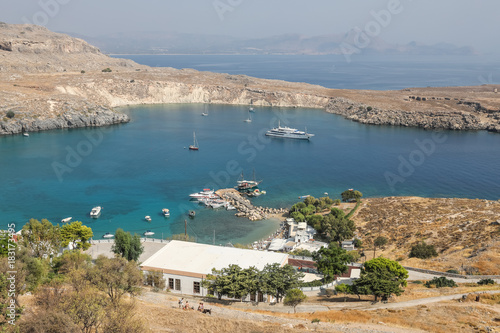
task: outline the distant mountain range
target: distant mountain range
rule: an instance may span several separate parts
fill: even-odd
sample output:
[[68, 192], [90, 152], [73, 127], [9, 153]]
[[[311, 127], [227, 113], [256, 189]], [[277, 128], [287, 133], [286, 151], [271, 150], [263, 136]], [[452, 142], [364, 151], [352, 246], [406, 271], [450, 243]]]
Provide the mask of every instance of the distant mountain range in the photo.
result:
[[371, 53], [388, 54], [439, 55], [472, 55], [478, 53], [471, 47], [465, 46], [461, 47], [446, 43], [440, 43], [432, 45], [428, 45], [412, 42], [405, 45], [391, 44], [377, 37], [362, 40], [356, 31], [352, 30], [342, 35], [336, 34], [309, 37], [298, 34], [287, 34], [263, 38], [247, 39], [228, 36], [179, 33], [149, 32], [117, 33], [92, 37], [68, 33], [69, 35], [83, 39], [101, 49], [104, 53], [113, 54], [304, 54], [311, 55], [356, 53], [373, 54]]

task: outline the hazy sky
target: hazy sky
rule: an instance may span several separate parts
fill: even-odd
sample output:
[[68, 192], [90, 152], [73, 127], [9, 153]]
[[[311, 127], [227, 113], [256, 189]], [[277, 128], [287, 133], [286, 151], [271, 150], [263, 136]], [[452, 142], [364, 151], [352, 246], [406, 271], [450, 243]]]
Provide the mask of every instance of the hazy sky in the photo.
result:
[[38, 23], [54, 31], [71, 32], [91, 36], [116, 32], [155, 31], [217, 34], [246, 37], [262, 37], [287, 33], [301, 33], [309, 36], [344, 33], [356, 27], [363, 29], [368, 25], [376, 29], [374, 13], [390, 9], [394, 12], [389, 19], [386, 15], [379, 24], [380, 31], [374, 30], [378, 36], [389, 42], [406, 43], [414, 41], [430, 44], [440, 42], [448, 42], [461, 46], [472, 46], [483, 52], [500, 52], [499, 34], [500, 30], [500, 1], [496, 0], [321, 0], [175, 0], [1, 0], [0, 20], [9, 23]]

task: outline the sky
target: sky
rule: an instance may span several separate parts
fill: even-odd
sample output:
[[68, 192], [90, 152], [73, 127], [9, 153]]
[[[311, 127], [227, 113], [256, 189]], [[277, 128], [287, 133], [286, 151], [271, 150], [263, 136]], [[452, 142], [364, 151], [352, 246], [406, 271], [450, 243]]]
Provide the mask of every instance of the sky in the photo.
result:
[[0, 0], [0, 21], [8, 23], [33, 23], [43, 25], [54, 31], [75, 33], [87, 36], [97, 36], [120, 32], [156, 31], [224, 35], [249, 38], [258, 38], [290, 33], [299, 33], [307, 36], [341, 34], [356, 28], [363, 30], [371, 27], [374, 35], [392, 43], [405, 44], [414, 41], [427, 44], [446, 42], [461, 46], [471, 46], [483, 53], [500, 53], [500, 46], [497, 35], [500, 30], [500, 1], [494, 0], [308, 0], [118, 0]]

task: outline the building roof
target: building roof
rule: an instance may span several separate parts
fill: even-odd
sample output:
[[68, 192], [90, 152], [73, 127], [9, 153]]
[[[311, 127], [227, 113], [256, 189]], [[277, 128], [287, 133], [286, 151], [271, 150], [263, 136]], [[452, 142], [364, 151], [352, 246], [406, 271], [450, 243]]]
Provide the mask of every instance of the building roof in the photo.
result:
[[144, 269], [159, 269], [165, 271], [183, 273], [189, 273], [203, 276], [212, 272], [212, 268], [220, 269], [225, 268], [232, 264], [238, 265], [242, 268], [246, 268], [254, 266], [261, 271], [265, 265], [277, 263], [283, 265], [287, 263], [288, 255], [286, 254], [260, 251], [218, 246], [173, 240], [166, 245], [143, 263], [141, 266]]
[[283, 249], [287, 241], [286, 239], [273, 239], [271, 242], [271, 243], [268, 248], [269, 251], [279, 251]]

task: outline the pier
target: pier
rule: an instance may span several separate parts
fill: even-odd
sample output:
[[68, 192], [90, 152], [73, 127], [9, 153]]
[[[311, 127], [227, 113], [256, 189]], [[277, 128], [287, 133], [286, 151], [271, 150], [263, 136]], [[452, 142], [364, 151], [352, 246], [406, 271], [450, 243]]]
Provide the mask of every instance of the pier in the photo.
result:
[[270, 214], [278, 214], [286, 212], [287, 210], [282, 208], [278, 209], [262, 207], [257, 207], [252, 204], [249, 199], [245, 198], [243, 194], [233, 188], [226, 189], [220, 189], [215, 193], [235, 207], [239, 211], [235, 215], [239, 217], [247, 217], [249, 220], [254, 221], [268, 218]]

